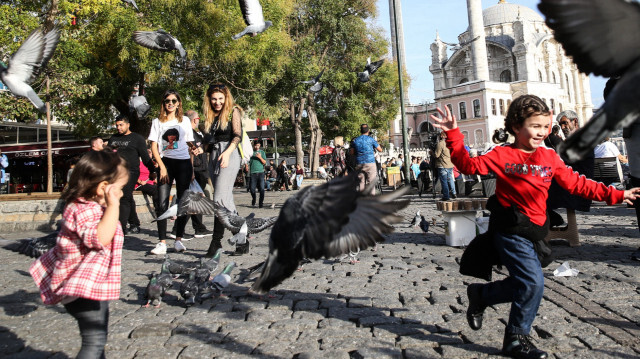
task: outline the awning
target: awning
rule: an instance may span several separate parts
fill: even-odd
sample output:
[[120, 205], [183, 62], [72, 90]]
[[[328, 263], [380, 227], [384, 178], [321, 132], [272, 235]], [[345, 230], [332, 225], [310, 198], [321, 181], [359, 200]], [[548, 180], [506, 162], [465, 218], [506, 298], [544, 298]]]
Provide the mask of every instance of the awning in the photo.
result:
[[319, 155], [327, 155], [332, 153], [334, 149], [333, 147], [327, 145], [325, 146], [320, 147], [319, 151]]
[[247, 131], [247, 136], [251, 139], [273, 139], [275, 136], [275, 131], [273, 130], [259, 130], [255, 131]]

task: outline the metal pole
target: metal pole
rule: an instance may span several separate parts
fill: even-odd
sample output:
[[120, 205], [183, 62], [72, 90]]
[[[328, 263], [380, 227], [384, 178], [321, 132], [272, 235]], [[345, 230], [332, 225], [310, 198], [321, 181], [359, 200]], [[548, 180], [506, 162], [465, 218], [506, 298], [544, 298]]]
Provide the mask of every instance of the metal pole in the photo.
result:
[[274, 131], [274, 147], [275, 151], [274, 155], [275, 163], [276, 167], [278, 164], [278, 156], [277, 139], [277, 133], [276, 128], [277, 127], [273, 126], [272, 127]]
[[46, 78], [47, 96], [46, 108], [47, 128], [47, 176], [47, 194], [53, 194], [53, 177], [52, 154], [52, 147], [51, 114], [49, 92], [49, 85], [50, 83], [48, 75]]
[[410, 177], [409, 173], [410, 167], [409, 156], [409, 147], [407, 135], [407, 121], [405, 112], [404, 101], [403, 69], [402, 67], [403, 59], [398, 40], [399, 36], [398, 37], [397, 8], [396, 1], [393, 0], [393, 6], [394, 28], [396, 34], [395, 38], [396, 46], [396, 54], [399, 80], [400, 98], [401, 121], [402, 125], [403, 150], [404, 160], [404, 168], [405, 184], [410, 186]]

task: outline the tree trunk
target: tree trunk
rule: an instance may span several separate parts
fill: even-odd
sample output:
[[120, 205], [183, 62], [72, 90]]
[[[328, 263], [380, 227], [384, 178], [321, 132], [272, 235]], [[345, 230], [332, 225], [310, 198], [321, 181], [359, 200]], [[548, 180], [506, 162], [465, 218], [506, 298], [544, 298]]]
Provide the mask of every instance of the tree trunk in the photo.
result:
[[310, 177], [316, 177], [317, 170], [319, 166], [319, 151], [321, 146], [323, 134], [320, 128], [315, 107], [313, 100], [313, 94], [309, 93], [308, 98], [308, 103], [306, 108], [309, 121], [310, 124], [311, 138], [309, 146], [309, 161]]
[[49, 10], [46, 15], [44, 27], [45, 27], [45, 31], [51, 31], [55, 25], [55, 19], [58, 13], [58, 10], [59, 0], [52, 0], [51, 3]]
[[290, 116], [292, 124], [294, 128], [295, 140], [296, 164], [303, 164], [303, 160], [304, 154], [302, 144], [302, 134], [301, 127], [303, 110], [305, 109], [306, 98], [302, 97], [300, 101], [298, 108], [296, 112], [296, 104], [293, 102], [290, 103]]

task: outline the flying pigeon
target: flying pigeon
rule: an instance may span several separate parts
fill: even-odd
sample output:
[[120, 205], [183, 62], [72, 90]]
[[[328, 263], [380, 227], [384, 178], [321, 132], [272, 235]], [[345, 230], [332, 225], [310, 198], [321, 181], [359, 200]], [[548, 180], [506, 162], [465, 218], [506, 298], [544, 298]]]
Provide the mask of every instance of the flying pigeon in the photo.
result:
[[426, 220], [424, 216], [421, 216], [421, 220], [419, 224], [419, 226], [425, 234], [426, 233], [427, 233], [429, 229], [430, 223]]
[[139, 12], [140, 11], [137, 5], [135, 0], [121, 0], [125, 3], [128, 3], [132, 5], [135, 9], [135, 10]]
[[232, 36], [232, 40], [237, 40], [243, 36], [246, 35], [253, 37], [272, 26], [272, 21], [264, 21], [263, 11], [259, 1], [257, 0], [239, 0], [240, 7], [246, 24], [247, 25], [243, 31], [237, 34]]
[[151, 109], [151, 107], [146, 100], [145, 96], [139, 95], [141, 96], [133, 96], [129, 101], [129, 110], [131, 114], [135, 114], [139, 120], [143, 120], [147, 116]]
[[450, 43], [442, 41], [442, 42], [452, 48], [450, 49], [455, 52], [456, 51], [460, 50], [463, 47], [479, 39], [479, 36], [477, 36], [473, 39], [465, 42], [459, 43]]
[[14, 96], [27, 97], [37, 109], [42, 113], [46, 112], [46, 107], [44, 103], [30, 86], [30, 84], [35, 77], [37, 70], [44, 68], [49, 60], [52, 56], [59, 41], [59, 30], [56, 28], [45, 34], [41, 29], [34, 30], [15, 53], [10, 58], [9, 66], [0, 61], [0, 79]]
[[56, 231], [42, 237], [32, 238], [23, 239], [19, 241], [10, 243], [9, 245], [5, 246], [6, 249], [14, 251], [28, 256], [34, 258], [39, 258], [40, 256], [56, 246], [57, 241], [58, 231]]
[[308, 89], [312, 92], [316, 93], [322, 90], [323, 86], [323, 83], [319, 81], [324, 72], [324, 68], [317, 76], [310, 80], [305, 81], [301, 81], [301, 83], [305, 84], [309, 84], [313, 85]]
[[253, 213], [244, 218], [229, 210], [221, 204], [215, 204], [215, 214], [222, 224], [235, 235], [240, 232], [242, 225], [246, 223], [247, 227], [247, 234], [253, 234], [258, 233], [272, 226], [276, 221], [278, 217], [256, 218]]
[[246, 240], [248, 232], [248, 227], [246, 222], [244, 223], [243, 223], [239, 232], [235, 234], [229, 239], [229, 243], [232, 245], [238, 244], [242, 244], [246, 243]]
[[421, 215], [419, 210], [418, 210], [415, 215], [409, 227], [418, 227], [419, 224], [421, 220]]
[[154, 273], [151, 278], [146, 288], [145, 295], [147, 302], [143, 307], [148, 308], [151, 303], [157, 308], [159, 307], [162, 299], [165, 293], [165, 289], [158, 282], [158, 275]]
[[581, 158], [598, 144], [612, 131], [628, 126], [640, 117], [640, 43], [640, 39], [637, 35], [640, 31], [640, 4], [632, 1], [616, 0], [603, 1], [595, 0], [566, 0], [560, 1], [542, 0], [538, 6], [540, 10], [546, 17], [546, 23], [554, 32], [554, 36], [562, 45], [567, 55], [572, 57], [574, 62], [580, 71], [586, 74], [593, 74], [606, 77], [621, 77], [604, 104], [582, 128], [572, 134], [559, 148], [559, 152], [564, 153], [571, 162]]
[[177, 200], [177, 196], [173, 196], [170, 206], [164, 213], [153, 220], [151, 221], [154, 222], [171, 218], [177, 216], [178, 209]]
[[370, 80], [370, 76], [373, 75], [384, 62], [384, 59], [377, 61], [372, 63], [370, 56], [367, 60], [367, 64], [364, 69], [363, 72], [359, 72], [357, 75], [360, 82], [364, 83], [369, 81]]
[[138, 44], [144, 47], [151, 49], [165, 52], [172, 51], [177, 49], [184, 60], [187, 54], [181, 43], [174, 37], [167, 32], [161, 29], [154, 31], [134, 31], [132, 38]]
[[293, 274], [303, 258], [318, 259], [322, 257], [334, 258], [347, 253], [370, 247], [385, 240], [384, 235], [394, 230], [392, 224], [403, 220], [394, 213], [407, 206], [409, 200], [397, 200], [409, 189], [405, 188], [380, 196], [366, 196], [356, 190], [358, 179], [355, 171], [348, 176], [334, 179], [321, 185], [305, 187], [286, 201], [271, 232], [269, 243], [269, 253], [264, 267], [260, 276], [252, 286], [251, 291], [258, 294], [265, 293]]
[[181, 198], [179, 203], [177, 212], [177, 216], [204, 214], [209, 215], [214, 214], [215, 204], [213, 201], [206, 197], [204, 193], [200, 192], [196, 192], [189, 190], [185, 190]]
[[181, 284], [179, 291], [180, 295], [184, 299], [187, 306], [191, 306], [191, 305], [195, 304], [195, 299], [198, 293], [199, 288], [196, 279], [196, 271], [191, 271], [188, 278]]

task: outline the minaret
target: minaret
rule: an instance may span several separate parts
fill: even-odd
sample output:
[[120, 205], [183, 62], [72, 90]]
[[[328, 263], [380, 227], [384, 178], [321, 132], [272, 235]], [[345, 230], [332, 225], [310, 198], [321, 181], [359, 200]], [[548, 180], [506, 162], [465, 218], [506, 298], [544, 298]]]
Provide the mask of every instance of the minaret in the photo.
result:
[[[401, 0], [389, 0], [390, 29], [391, 33], [392, 55], [394, 61], [398, 61], [397, 56], [397, 50], [396, 46], [398, 46], [400, 51], [400, 55], [402, 63], [402, 68], [407, 71], [405, 60], [405, 51], [403, 31], [403, 27], [401, 5]], [[394, 2], [396, 7], [395, 16], [397, 20], [398, 33], [397, 35], [395, 30], [394, 15]], [[405, 86], [405, 103], [409, 102], [409, 98], [408, 87]]]
[[480, 37], [471, 43], [472, 53], [472, 59], [474, 75], [474, 80], [489, 81], [488, 57], [486, 47], [486, 43], [483, 19], [481, 0], [467, 0], [468, 14], [470, 33], [470, 40], [477, 38], [475, 37]]

